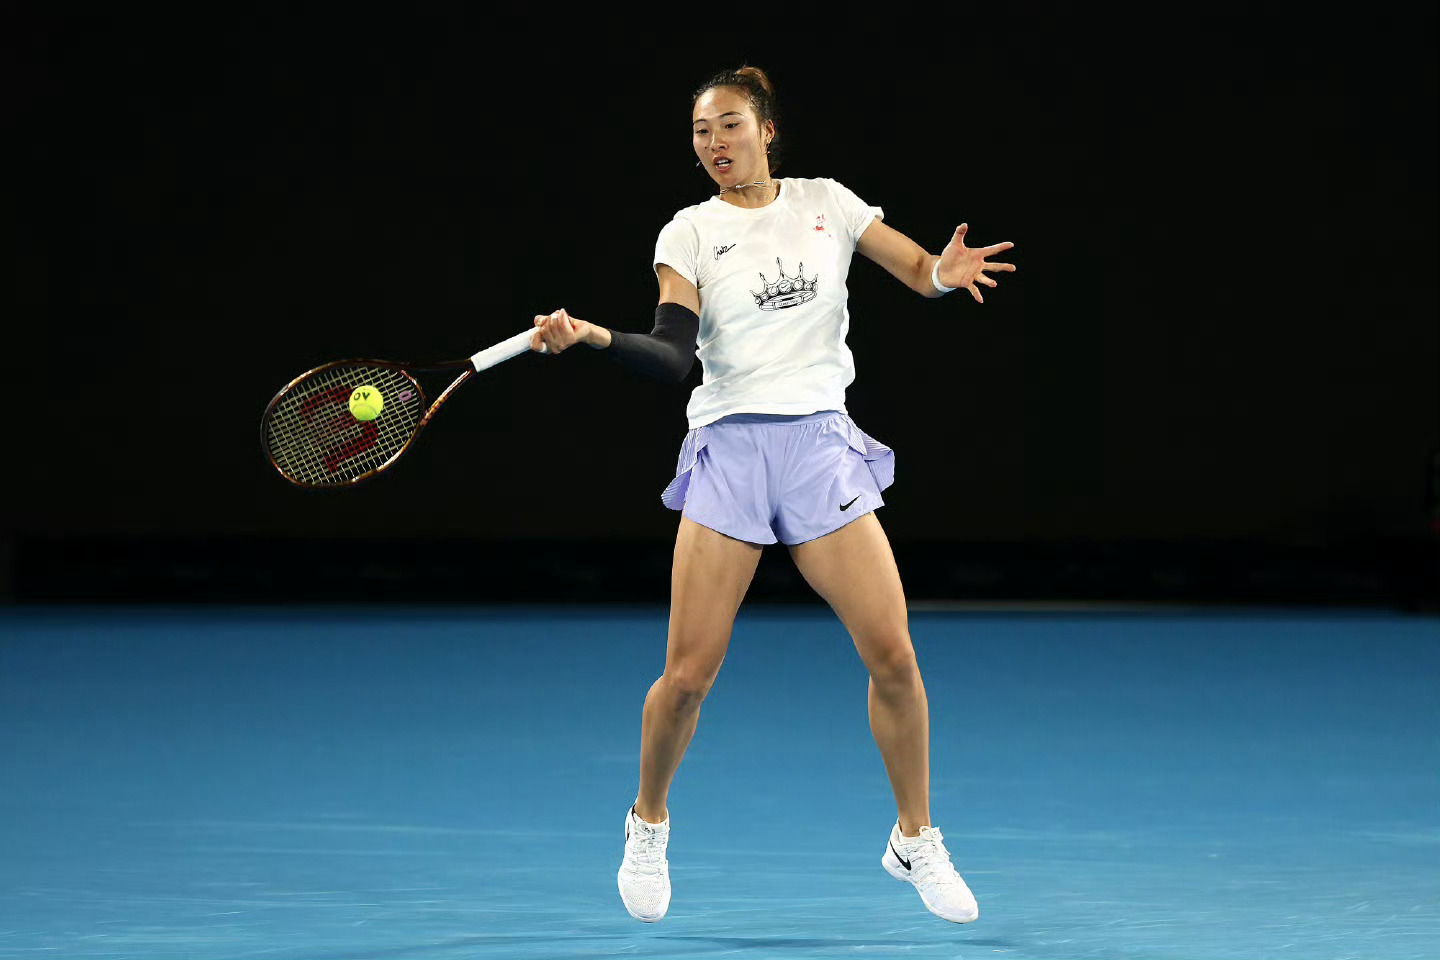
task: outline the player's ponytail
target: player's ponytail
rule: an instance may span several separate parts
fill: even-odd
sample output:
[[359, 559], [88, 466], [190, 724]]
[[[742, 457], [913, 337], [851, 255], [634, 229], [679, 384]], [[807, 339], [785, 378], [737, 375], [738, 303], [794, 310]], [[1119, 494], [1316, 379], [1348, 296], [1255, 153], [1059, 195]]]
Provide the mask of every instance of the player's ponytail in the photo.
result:
[[782, 145], [774, 83], [763, 69], [748, 65], [743, 65], [737, 69], [718, 73], [696, 90], [692, 98], [692, 105], [707, 91], [716, 87], [730, 87], [738, 89], [746, 95], [762, 126], [767, 122], [776, 122], [776, 132], [767, 149], [771, 174], [778, 170]]

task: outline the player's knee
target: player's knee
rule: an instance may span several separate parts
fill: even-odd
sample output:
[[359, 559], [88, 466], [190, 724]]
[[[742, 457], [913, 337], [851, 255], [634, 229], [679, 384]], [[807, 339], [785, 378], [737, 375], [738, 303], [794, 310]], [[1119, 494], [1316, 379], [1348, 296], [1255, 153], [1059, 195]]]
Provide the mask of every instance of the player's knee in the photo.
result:
[[708, 694], [718, 675], [718, 668], [713, 668], [703, 664], [682, 664], [667, 666], [664, 676], [666, 684], [672, 695], [682, 707], [701, 702]]
[[882, 637], [872, 637], [867, 640], [865, 661], [871, 677], [878, 686], [908, 686], [914, 683], [919, 674], [918, 663], [907, 631], [901, 630]]

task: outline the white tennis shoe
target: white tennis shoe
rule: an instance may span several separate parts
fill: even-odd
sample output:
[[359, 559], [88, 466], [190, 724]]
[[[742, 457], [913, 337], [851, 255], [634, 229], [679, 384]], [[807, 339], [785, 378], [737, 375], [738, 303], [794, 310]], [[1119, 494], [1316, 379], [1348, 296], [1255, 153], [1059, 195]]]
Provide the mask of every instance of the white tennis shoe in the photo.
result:
[[897, 879], [913, 884], [919, 892], [925, 906], [933, 913], [946, 920], [957, 923], [967, 923], [978, 919], [979, 909], [974, 896], [951, 862], [940, 831], [932, 826], [922, 826], [918, 837], [903, 837], [897, 820], [881, 861], [884, 869]]
[[618, 873], [618, 886], [623, 903], [632, 917], [650, 923], [660, 920], [667, 912], [671, 897], [671, 889], [666, 854], [670, 822], [668, 818], [660, 824], [652, 824], [640, 819], [632, 806], [626, 817], [625, 831], [626, 841], [624, 857]]

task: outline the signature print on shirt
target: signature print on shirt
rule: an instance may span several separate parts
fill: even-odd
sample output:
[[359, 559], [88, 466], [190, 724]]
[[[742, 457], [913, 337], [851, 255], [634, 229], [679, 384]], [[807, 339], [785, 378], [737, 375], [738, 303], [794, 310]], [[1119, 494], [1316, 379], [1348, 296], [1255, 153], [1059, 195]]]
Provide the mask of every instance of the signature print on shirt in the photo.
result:
[[778, 279], [772, 284], [761, 271], [762, 292], [749, 291], [755, 297], [757, 307], [762, 310], [773, 310], [784, 309], [808, 302], [817, 297], [818, 273], [811, 279], [804, 279], [802, 261], [795, 277], [790, 277], [785, 274], [781, 260], [777, 257]]

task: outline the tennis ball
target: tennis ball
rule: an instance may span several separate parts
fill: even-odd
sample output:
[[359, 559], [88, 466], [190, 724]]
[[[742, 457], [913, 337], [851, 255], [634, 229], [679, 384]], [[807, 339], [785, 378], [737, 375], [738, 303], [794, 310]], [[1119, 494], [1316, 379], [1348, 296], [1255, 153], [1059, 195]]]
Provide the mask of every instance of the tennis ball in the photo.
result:
[[372, 385], [361, 385], [353, 390], [350, 396], [349, 403], [349, 410], [355, 418], [362, 421], [370, 421], [376, 419], [384, 408], [383, 394]]

